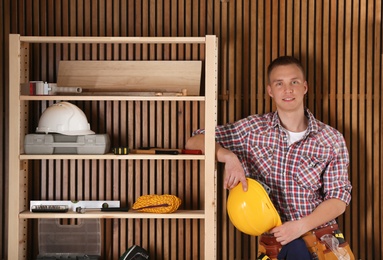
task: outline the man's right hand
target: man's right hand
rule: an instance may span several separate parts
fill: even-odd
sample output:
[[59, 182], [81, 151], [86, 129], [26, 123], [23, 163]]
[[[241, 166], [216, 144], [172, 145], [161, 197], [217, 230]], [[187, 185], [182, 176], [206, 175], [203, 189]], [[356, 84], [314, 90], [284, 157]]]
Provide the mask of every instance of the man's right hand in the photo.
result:
[[[240, 181], [242, 184], [243, 191], [247, 191], [248, 185], [247, 187], [247, 182], [244, 170], [241, 163], [236, 155], [231, 151], [222, 147], [222, 146], [216, 143], [216, 159], [220, 162], [225, 163], [225, 170], [224, 189], [233, 189]], [[204, 135], [200, 134], [192, 137], [187, 141], [186, 145], [186, 149], [199, 149], [204, 152]]]
[[219, 148], [220, 152], [216, 154], [219, 160], [219, 161], [225, 163], [225, 171], [224, 188], [227, 189], [231, 189], [238, 185], [239, 182], [243, 183], [242, 184], [242, 189], [247, 192], [248, 185], [247, 187], [247, 182], [244, 170], [241, 163], [236, 155], [232, 152], [228, 150], [221, 147]]

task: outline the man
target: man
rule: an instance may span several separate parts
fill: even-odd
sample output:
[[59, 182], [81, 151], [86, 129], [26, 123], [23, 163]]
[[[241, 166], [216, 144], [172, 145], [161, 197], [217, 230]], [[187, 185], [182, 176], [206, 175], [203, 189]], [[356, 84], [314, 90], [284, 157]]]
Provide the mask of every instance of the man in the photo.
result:
[[[244, 191], [247, 190], [246, 176], [250, 176], [268, 185], [271, 189], [270, 197], [281, 217], [283, 224], [269, 231], [280, 245], [279, 259], [310, 259], [317, 256], [312, 253], [302, 252], [302, 236], [313, 230], [335, 225], [337, 217], [344, 212], [351, 199], [351, 185], [348, 179], [348, 168], [349, 160], [348, 151], [343, 136], [335, 129], [315, 119], [311, 112], [304, 107], [304, 97], [308, 90], [308, 84], [305, 78], [304, 69], [298, 60], [290, 56], [283, 56], [272, 61], [268, 68], [268, 79], [267, 92], [276, 105], [276, 111], [262, 115], [252, 115], [248, 117], [226, 125], [216, 126], [216, 157], [219, 162], [225, 163], [225, 172], [224, 187], [230, 189], [234, 187], [240, 182]], [[204, 149], [204, 130], [200, 129], [196, 131], [186, 144], [187, 149]]]

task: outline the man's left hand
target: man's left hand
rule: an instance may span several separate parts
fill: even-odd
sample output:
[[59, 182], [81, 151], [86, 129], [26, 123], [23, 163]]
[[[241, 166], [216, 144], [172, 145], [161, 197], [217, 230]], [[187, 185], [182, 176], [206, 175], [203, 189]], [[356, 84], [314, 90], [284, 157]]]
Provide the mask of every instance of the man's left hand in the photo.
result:
[[280, 226], [274, 228], [270, 230], [270, 234], [271, 232], [279, 243], [280, 242], [283, 246], [290, 242], [300, 237], [306, 232], [303, 228], [302, 222], [301, 224], [299, 220], [295, 221], [292, 221], [286, 222]]

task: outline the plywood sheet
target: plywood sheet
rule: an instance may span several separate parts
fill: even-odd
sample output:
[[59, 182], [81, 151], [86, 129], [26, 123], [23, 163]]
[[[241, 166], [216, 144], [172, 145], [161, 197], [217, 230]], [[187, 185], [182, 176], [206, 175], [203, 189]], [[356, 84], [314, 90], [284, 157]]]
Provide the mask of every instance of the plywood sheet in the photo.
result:
[[82, 87], [83, 93], [92, 92], [100, 92], [115, 91], [123, 93], [136, 92], [185, 93], [185, 88], [188, 95], [199, 95], [200, 91], [202, 61], [60, 61], [57, 83], [59, 87]]

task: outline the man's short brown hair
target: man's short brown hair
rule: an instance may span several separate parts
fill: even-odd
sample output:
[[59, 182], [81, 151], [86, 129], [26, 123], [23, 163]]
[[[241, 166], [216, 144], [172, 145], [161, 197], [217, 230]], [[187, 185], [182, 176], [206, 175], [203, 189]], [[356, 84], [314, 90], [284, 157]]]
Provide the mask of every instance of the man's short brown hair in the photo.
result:
[[277, 67], [280, 66], [294, 64], [302, 71], [304, 78], [305, 76], [305, 71], [300, 61], [292, 56], [280, 56], [272, 61], [269, 65], [267, 71], [268, 81], [270, 81], [270, 75], [272, 70]]

